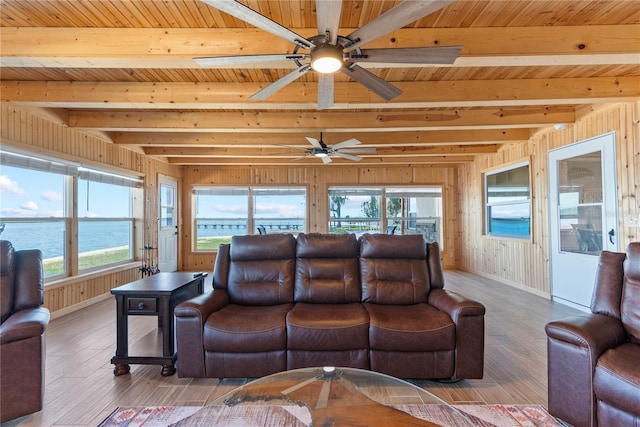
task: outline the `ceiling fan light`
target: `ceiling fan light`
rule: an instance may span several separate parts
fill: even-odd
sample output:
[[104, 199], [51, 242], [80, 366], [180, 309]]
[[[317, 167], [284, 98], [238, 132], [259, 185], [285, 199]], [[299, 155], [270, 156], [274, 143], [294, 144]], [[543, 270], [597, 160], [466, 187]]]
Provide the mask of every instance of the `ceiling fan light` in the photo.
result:
[[320, 157], [320, 158], [324, 157], [328, 157], [328, 154], [323, 152], [318, 152], [314, 153], [315, 158], [316, 157]]
[[316, 71], [322, 73], [332, 73], [339, 70], [342, 66], [343, 62], [343, 57], [342, 46], [338, 45], [323, 44], [315, 48], [311, 53], [311, 67]]

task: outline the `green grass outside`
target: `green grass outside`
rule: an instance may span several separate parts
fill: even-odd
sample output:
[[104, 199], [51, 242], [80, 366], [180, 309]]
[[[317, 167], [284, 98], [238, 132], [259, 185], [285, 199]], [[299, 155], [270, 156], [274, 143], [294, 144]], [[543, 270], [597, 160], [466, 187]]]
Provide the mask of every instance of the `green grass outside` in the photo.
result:
[[[129, 248], [123, 248], [121, 249], [107, 250], [103, 252], [96, 253], [80, 254], [79, 259], [79, 269], [82, 270], [128, 260], [129, 258]], [[61, 274], [64, 272], [63, 260], [60, 256], [56, 258], [43, 260], [43, 268], [45, 277]]]
[[201, 238], [197, 239], [197, 250], [217, 250], [220, 244], [227, 244], [231, 242], [231, 236], [222, 236], [218, 237], [209, 237]]

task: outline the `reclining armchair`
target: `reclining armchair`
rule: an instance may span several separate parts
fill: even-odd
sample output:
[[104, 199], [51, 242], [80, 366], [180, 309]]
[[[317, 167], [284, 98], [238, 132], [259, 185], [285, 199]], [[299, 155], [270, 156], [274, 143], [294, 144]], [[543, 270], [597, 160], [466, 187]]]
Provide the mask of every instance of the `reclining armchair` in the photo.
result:
[[0, 286], [1, 290], [0, 335], [0, 423], [42, 410], [44, 387], [44, 333], [50, 318], [49, 310], [43, 307], [43, 280], [42, 255], [40, 250], [26, 250], [16, 251], [10, 242], [3, 240], [0, 244]]
[[629, 245], [626, 253], [601, 252], [591, 306], [591, 313], [551, 322], [546, 325], [548, 360], [548, 405], [550, 414], [577, 427], [616, 426], [640, 426], [640, 241]]

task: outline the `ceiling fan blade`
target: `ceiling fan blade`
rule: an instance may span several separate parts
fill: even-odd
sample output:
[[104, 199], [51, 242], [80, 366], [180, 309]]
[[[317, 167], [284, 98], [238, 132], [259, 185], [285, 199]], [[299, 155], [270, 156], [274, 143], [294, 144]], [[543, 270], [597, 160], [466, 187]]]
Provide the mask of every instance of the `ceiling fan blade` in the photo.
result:
[[340, 20], [342, 8], [342, 0], [316, 0], [316, 9], [318, 33], [320, 35], [328, 35], [328, 39], [327, 42], [335, 45], [337, 41]]
[[199, 65], [205, 67], [222, 67], [232, 65], [238, 65], [268, 62], [277, 62], [299, 60], [305, 59], [310, 55], [302, 54], [266, 54], [264, 55], [250, 55], [228, 56], [202, 57], [194, 58], [194, 61]]
[[333, 74], [318, 73], [319, 78], [318, 85], [318, 110], [328, 109], [334, 105], [334, 79]]
[[461, 51], [462, 46], [455, 45], [453, 46], [436, 46], [430, 47], [400, 48], [362, 49], [360, 55], [352, 51], [350, 58], [353, 62], [382, 63], [413, 64], [453, 64]]
[[332, 161], [330, 157], [328, 156], [323, 156], [325, 157], [321, 157], [322, 162], [325, 164], [331, 163]]
[[359, 148], [344, 148], [339, 150], [340, 153], [355, 153], [368, 154], [372, 154], [376, 152], [376, 148], [374, 147], [363, 147]]
[[346, 140], [336, 144], [331, 147], [334, 149], [339, 149], [344, 147], [348, 147], [356, 145], [361, 144], [361, 142], [355, 138], [351, 138], [351, 139]]
[[455, 0], [426, 0], [422, 1], [406, 0], [399, 4], [353, 32], [347, 37], [356, 42], [352, 45], [348, 46], [349, 51], [353, 49], [376, 39], [391, 32], [447, 6], [455, 2]]
[[305, 137], [314, 147], [319, 149], [323, 149], [322, 145], [321, 145], [317, 139], [310, 137]]
[[342, 67], [341, 71], [350, 77], [363, 85], [384, 99], [389, 101], [401, 94], [403, 91], [372, 73], [359, 66], [353, 64], [348, 67]]
[[285, 86], [299, 78], [310, 70], [310, 66], [308, 64], [304, 64], [266, 87], [252, 95], [249, 99], [259, 100], [263, 100], [267, 98]]
[[335, 152], [333, 155], [344, 158], [349, 160], [358, 161], [362, 160], [362, 157], [348, 154], [341, 152]]
[[314, 44], [308, 41], [303, 37], [252, 9], [237, 1], [233, 0], [201, 0], [205, 3], [213, 7], [237, 18], [293, 43], [308, 48], [314, 47]]

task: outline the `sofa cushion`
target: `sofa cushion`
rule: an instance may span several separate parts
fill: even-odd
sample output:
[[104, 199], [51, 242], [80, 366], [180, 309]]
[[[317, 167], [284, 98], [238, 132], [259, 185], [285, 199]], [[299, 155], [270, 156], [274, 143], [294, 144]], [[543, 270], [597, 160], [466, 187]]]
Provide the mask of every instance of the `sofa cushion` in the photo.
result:
[[292, 304], [286, 304], [266, 306], [243, 306], [231, 304], [211, 314], [207, 319], [204, 326], [203, 339], [204, 350], [210, 352], [228, 352], [233, 353], [245, 352], [252, 353], [279, 350], [284, 350], [286, 346], [286, 325], [285, 321], [287, 312], [292, 308]]
[[359, 302], [361, 297], [360, 288], [357, 240], [353, 234], [335, 235], [309, 234], [299, 234], [297, 240], [296, 259], [296, 270], [294, 296], [295, 302], [325, 303], [348, 303]]
[[595, 371], [593, 385], [596, 398], [618, 408], [631, 413], [638, 413], [640, 406], [640, 346], [632, 343], [626, 343], [615, 348], [607, 350], [598, 360]]
[[[42, 264], [42, 252], [37, 249], [16, 251], [15, 256], [15, 280], [16, 286], [14, 292], [13, 308], [14, 312], [30, 308], [35, 308], [41, 306], [44, 302], [44, 276]], [[24, 286], [25, 283], [34, 284], [31, 286]]]
[[230, 248], [230, 257], [231, 261], [255, 261], [270, 260], [295, 259], [296, 241], [292, 234], [270, 234], [268, 235], [240, 235], [232, 237]]
[[369, 345], [372, 350], [380, 350], [406, 352], [424, 351], [429, 352], [443, 350], [451, 350], [455, 348], [456, 339], [454, 323], [448, 315], [427, 304], [401, 305], [386, 305], [365, 303], [364, 305], [369, 315]]
[[288, 313], [286, 321], [287, 325], [287, 349], [294, 350], [339, 351], [343, 350], [364, 349], [368, 348], [368, 337], [369, 325], [367, 312], [360, 303], [344, 304], [318, 304], [296, 303], [293, 309]]
[[422, 235], [398, 235], [370, 234], [366, 233], [360, 237], [360, 256], [366, 258], [408, 259], [413, 259], [426, 260], [426, 244]]
[[272, 235], [261, 235], [233, 236], [230, 248], [230, 257], [229, 274], [227, 286], [231, 302], [235, 304], [248, 305], [268, 305], [292, 303], [295, 272], [295, 238], [290, 234], [274, 234]]
[[360, 264], [362, 288], [362, 301], [380, 304], [413, 304], [426, 302], [429, 290], [429, 278], [426, 260], [426, 245], [421, 235], [378, 235], [366, 234], [361, 237], [360, 244]]
[[627, 250], [626, 259], [624, 263], [624, 276], [621, 301], [620, 314], [620, 318], [631, 341], [636, 344], [640, 344], [640, 243], [633, 243], [628, 246]]
[[0, 324], [12, 313], [13, 308], [15, 273], [14, 267], [15, 265], [15, 251], [10, 241], [2, 240], [0, 243]]
[[327, 234], [311, 233], [309, 234], [301, 233], [297, 235], [296, 258], [357, 258], [359, 253], [358, 242], [354, 234]]
[[601, 314], [620, 319], [620, 309], [623, 279], [624, 275], [623, 270], [623, 264], [626, 257], [625, 253], [602, 251], [600, 255], [596, 273], [595, 286], [592, 296], [591, 307], [591, 311], [597, 314]]

